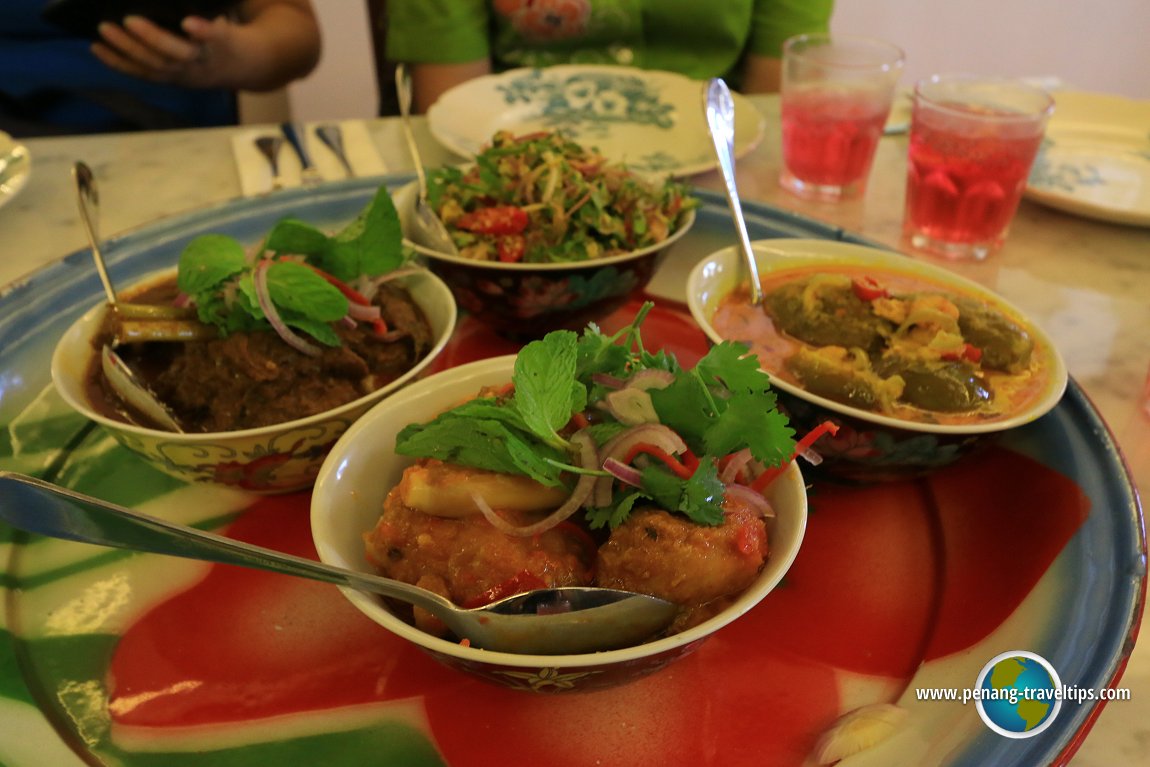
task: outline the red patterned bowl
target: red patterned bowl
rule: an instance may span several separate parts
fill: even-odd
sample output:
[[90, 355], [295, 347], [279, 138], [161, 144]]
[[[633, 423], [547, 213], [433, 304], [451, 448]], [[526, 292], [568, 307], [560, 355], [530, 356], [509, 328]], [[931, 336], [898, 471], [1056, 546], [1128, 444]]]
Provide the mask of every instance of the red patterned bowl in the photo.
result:
[[578, 263], [505, 263], [473, 260], [435, 251], [412, 239], [414, 228], [411, 224], [416, 188], [413, 183], [395, 191], [393, 196], [407, 242], [424, 260], [428, 268], [447, 283], [461, 309], [505, 336], [522, 339], [538, 338], [555, 329], [578, 330], [620, 308], [633, 293], [645, 287], [670, 248], [689, 231], [695, 221], [696, 213], [693, 209], [686, 212], [675, 230], [661, 243], [627, 253]]
[[[595, 653], [566, 655], [525, 655], [487, 651], [438, 638], [417, 629], [393, 613], [379, 597], [344, 588], [345, 595], [359, 610], [386, 629], [415, 644], [446, 665], [485, 680], [519, 690], [548, 693], [591, 690], [629, 682], [656, 671], [696, 649], [708, 637], [755, 606], [779, 583], [798, 551], [805, 530], [807, 505], [804, 481], [795, 464], [770, 486], [769, 498], [777, 514], [770, 532], [771, 554], [758, 579], [734, 603], [710, 619], [683, 632], [630, 648]], [[376, 525], [384, 499], [411, 460], [394, 454], [395, 435], [407, 424], [428, 420], [487, 385], [503, 384], [511, 378], [515, 356], [505, 356], [468, 364], [436, 374], [414, 384], [369, 410], [337, 443], [322, 467], [312, 496], [311, 517], [313, 536], [320, 559], [329, 564], [360, 571], [372, 571], [365, 554], [364, 535]]]
[[[310, 488], [329, 449], [351, 424], [370, 407], [424, 373], [442, 351], [455, 328], [457, 311], [448, 287], [434, 275], [422, 270], [400, 278], [428, 319], [436, 342], [414, 367], [389, 384], [351, 402], [315, 415], [266, 427], [211, 433], [177, 433], [131, 424], [105, 416], [92, 405], [85, 381], [93, 350], [91, 340], [99, 330], [107, 306], [103, 302], [92, 308], [67, 330], [55, 348], [51, 368], [54, 385], [61, 397], [75, 410], [107, 429], [118, 442], [143, 457], [160, 471], [185, 481], [218, 484], [258, 493], [281, 493]], [[175, 270], [166, 270], [140, 280], [141, 285], [172, 276]]]
[[[775, 239], [754, 243], [756, 262], [764, 280], [774, 271], [816, 266], [828, 272], [838, 267], [864, 268], [878, 274], [900, 274], [932, 283], [947, 292], [968, 296], [996, 308], [1022, 326], [1035, 342], [1035, 353], [1046, 381], [1037, 395], [1023, 408], [981, 422], [962, 424], [941, 424], [897, 418], [862, 409], [813, 394], [786, 379], [765, 362], [762, 368], [772, 375], [772, 385], [797, 434], [806, 433], [828, 419], [839, 427], [837, 434], [824, 434], [813, 446], [823, 461], [811, 474], [861, 484], [919, 476], [951, 463], [985, 445], [995, 435], [1038, 419], [1058, 404], [1069, 380], [1065, 364], [1049, 336], [1017, 309], [995, 293], [940, 266], [881, 249], [829, 240]], [[712, 323], [720, 303], [745, 279], [741, 256], [733, 247], [713, 253], [697, 263], [688, 279], [688, 302], [692, 315], [713, 343], [725, 339]]]

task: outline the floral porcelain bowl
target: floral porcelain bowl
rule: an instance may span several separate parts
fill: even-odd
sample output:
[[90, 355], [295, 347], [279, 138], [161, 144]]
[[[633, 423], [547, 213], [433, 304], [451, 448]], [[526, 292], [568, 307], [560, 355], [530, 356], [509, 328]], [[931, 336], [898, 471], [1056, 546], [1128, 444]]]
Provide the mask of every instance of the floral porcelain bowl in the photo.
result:
[[[436, 275], [420, 270], [399, 278], [422, 309], [432, 329], [434, 343], [425, 356], [399, 378], [363, 397], [316, 415], [266, 427], [214, 433], [177, 433], [135, 425], [104, 416], [93, 407], [86, 385], [88, 367], [94, 355], [91, 340], [100, 327], [107, 306], [104, 302], [92, 308], [68, 329], [57, 344], [51, 362], [52, 379], [59, 394], [75, 410], [107, 429], [123, 446], [135, 452], [167, 474], [188, 482], [207, 482], [259, 493], [282, 493], [310, 488], [328, 451], [349, 426], [369, 408], [421, 375], [440, 353], [454, 330], [457, 312], [449, 289]], [[143, 278], [141, 285], [175, 273], [172, 269]]]
[[[758, 604], [778, 584], [796, 556], [805, 531], [807, 506], [804, 482], [797, 465], [793, 464], [767, 490], [776, 515], [770, 533], [771, 555], [756, 581], [727, 608], [689, 630], [633, 647], [596, 653], [565, 655], [526, 655], [488, 651], [432, 636], [403, 621], [379, 597], [344, 588], [345, 595], [363, 613], [389, 631], [413, 643], [449, 667], [510, 688], [548, 693], [591, 690], [622, 684], [643, 677], [690, 653], [711, 635]], [[313, 537], [321, 561], [356, 571], [373, 571], [366, 557], [364, 535], [376, 525], [384, 500], [412, 460], [394, 454], [396, 434], [408, 424], [432, 419], [440, 412], [475, 394], [483, 386], [505, 384], [512, 375], [514, 355], [473, 362], [427, 377], [375, 406], [341, 437], [322, 466], [312, 495], [311, 520]]]
[[460, 308], [504, 336], [527, 339], [540, 337], [555, 329], [579, 330], [589, 322], [605, 317], [623, 305], [630, 295], [646, 286], [670, 248], [690, 230], [697, 215], [693, 209], [682, 216], [679, 225], [666, 240], [656, 245], [622, 254], [578, 263], [506, 263], [472, 260], [433, 250], [417, 240], [416, 228], [412, 225], [416, 186], [410, 183], [395, 191], [393, 198], [399, 213], [406, 241], [425, 261], [428, 267], [448, 284]]
[[[773, 239], [753, 243], [760, 278], [767, 286], [778, 272], [804, 269], [827, 274], [840, 269], [847, 273], [874, 275], [881, 279], [904, 279], [930, 285], [931, 289], [972, 299], [1010, 319], [1033, 339], [1034, 383], [1032, 395], [1021, 404], [993, 417], [961, 423], [936, 422], [881, 414], [809, 392], [781, 371], [782, 365], [759, 353], [762, 368], [771, 375], [780, 406], [799, 435], [829, 421], [838, 427], [837, 432], [821, 436], [813, 445], [821, 461], [812, 473], [851, 483], [868, 483], [922, 475], [953, 462], [987, 443], [993, 436], [1036, 420], [1058, 405], [1067, 385], [1068, 375], [1064, 362], [1049, 336], [1018, 309], [988, 289], [936, 265], [882, 249], [827, 240]], [[749, 342], [752, 331], [716, 328], [716, 314], [745, 278], [742, 257], [733, 247], [709, 255], [696, 264], [688, 279], [688, 303], [692, 315], [713, 343], [726, 339]], [[763, 342], [769, 345], [799, 344], [793, 340]]]

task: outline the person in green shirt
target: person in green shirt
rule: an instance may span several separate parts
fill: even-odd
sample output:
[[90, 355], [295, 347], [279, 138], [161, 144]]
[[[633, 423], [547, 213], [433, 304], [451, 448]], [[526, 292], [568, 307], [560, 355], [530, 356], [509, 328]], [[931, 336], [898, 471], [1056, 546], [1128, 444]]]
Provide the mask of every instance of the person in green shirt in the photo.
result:
[[742, 92], [774, 92], [779, 88], [782, 43], [793, 34], [827, 32], [834, 0], [600, 0], [387, 0], [386, 59], [406, 63], [412, 74], [413, 102], [416, 111], [425, 111], [444, 91], [471, 78], [516, 67], [539, 67], [557, 64], [615, 64], [677, 72], [696, 79], [722, 77]]

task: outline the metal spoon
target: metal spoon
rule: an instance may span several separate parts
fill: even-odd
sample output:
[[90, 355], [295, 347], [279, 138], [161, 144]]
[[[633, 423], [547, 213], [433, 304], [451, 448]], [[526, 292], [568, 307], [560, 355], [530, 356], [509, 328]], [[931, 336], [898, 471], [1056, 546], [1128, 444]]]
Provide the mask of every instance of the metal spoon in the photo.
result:
[[284, 140], [279, 136], [259, 136], [254, 139], [255, 145], [267, 160], [270, 167], [272, 178], [272, 191], [283, 188], [279, 167], [279, 154]]
[[713, 78], [705, 89], [705, 110], [707, 122], [725, 184], [726, 195], [738, 235], [740, 248], [744, 258], [750, 290], [750, 301], [753, 306], [761, 304], [763, 297], [762, 288], [754, 253], [743, 214], [736, 183], [735, 172], [734, 135], [734, 104], [728, 86], [721, 78]]
[[404, 133], [417, 175], [418, 192], [414, 205], [414, 224], [418, 231], [415, 238], [417, 242], [439, 252], [458, 255], [458, 251], [444, 223], [428, 202], [426, 176], [413, 132], [410, 115], [412, 96], [411, 78], [404, 64], [400, 63], [396, 67], [395, 76], [398, 99]]
[[281, 124], [281, 131], [288, 142], [292, 147], [298, 157], [301, 167], [301, 183], [306, 187], [312, 187], [317, 186], [323, 182], [322, 175], [312, 160], [307, 144], [306, 131], [302, 125], [298, 126], [294, 123], [285, 122]]
[[315, 131], [320, 140], [333, 152], [344, 168], [348, 178], [355, 178], [355, 173], [346, 154], [340, 125], [334, 124], [322, 124], [316, 127]]
[[[102, 371], [112, 387], [124, 400], [157, 424], [171, 431], [182, 432], [180, 424], [168, 407], [160, 401], [154, 395], [110, 345], [105, 344], [101, 352]], [[73, 168], [73, 178], [76, 186], [78, 206], [98, 274], [106, 295], [109, 311], [119, 312], [119, 301], [110, 277], [101, 251], [97, 222], [99, 196], [94, 174], [84, 162], [76, 162]]]
[[467, 611], [439, 595], [402, 582], [330, 566], [167, 521], [14, 472], [0, 471], [0, 519], [12, 526], [33, 533], [80, 542], [242, 566], [317, 580], [398, 599], [421, 607], [442, 620], [457, 636], [468, 639], [472, 646], [499, 652], [551, 655], [592, 652], [631, 646], [651, 638], [670, 623], [678, 609], [674, 604], [651, 596], [607, 589], [577, 587], [534, 590]]

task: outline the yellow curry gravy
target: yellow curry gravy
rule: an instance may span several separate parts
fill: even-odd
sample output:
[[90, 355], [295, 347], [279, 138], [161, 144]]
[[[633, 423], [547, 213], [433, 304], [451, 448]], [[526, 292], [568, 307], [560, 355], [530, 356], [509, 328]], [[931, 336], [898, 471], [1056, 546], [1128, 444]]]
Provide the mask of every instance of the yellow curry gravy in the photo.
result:
[[764, 305], [752, 308], [745, 287], [723, 298], [711, 322], [719, 336], [748, 344], [769, 374], [813, 394], [886, 416], [923, 423], [955, 425], [977, 424], [1010, 418], [1040, 398], [1050, 383], [1051, 357], [1021, 319], [975, 295], [913, 275], [870, 268], [808, 266], [763, 275]]

